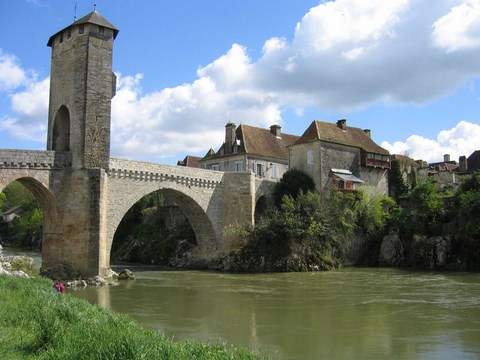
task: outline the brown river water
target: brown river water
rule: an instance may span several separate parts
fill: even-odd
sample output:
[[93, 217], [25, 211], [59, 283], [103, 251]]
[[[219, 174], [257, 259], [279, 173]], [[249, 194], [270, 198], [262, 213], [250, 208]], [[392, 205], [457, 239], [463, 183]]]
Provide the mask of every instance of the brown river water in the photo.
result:
[[[137, 279], [117, 286], [67, 290], [69, 294], [105, 308], [128, 314], [145, 326], [156, 329], [177, 340], [188, 339], [226, 342], [228, 346], [255, 349], [269, 353], [276, 359], [480, 359], [480, 273], [454, 273], [422, 272], [395, 269], [351, 268], [327, 272], [303, 273], [236, 274], [201, 271], [186, 271], [168, 270], [145, 266], [127, 266], [136, 273]], [[113, 266], [118, 272], [126, 266]]]

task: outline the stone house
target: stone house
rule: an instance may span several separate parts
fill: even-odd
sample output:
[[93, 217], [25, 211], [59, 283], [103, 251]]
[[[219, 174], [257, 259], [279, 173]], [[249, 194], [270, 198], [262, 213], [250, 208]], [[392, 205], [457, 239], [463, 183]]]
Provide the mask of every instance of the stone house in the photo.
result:
[[4, 212], [2, 216], [2, 220], [4, 223], [8, 223], [16, 219], [21, 217], [21, 215], [23, 212], [23, 210], [21, 206], [17, 206], [12, 208], [11, 208]]
[[388, 171], [391, 166], [389, 152], [372, 141], [370, 130], [364, 130], [359, 128], [347, 126], [347, 121], [343, 119], [336, 123], [331, 123], [315, 120], [295, 143], [288, 146], [289, 167], [298, 169], [311, 176], [319, 192], [332, 184], [342, 191], [354, 191], [361, 188], [370, 193], [379, 193], [388, 196]]
[[455, 190], [458, 186], [462, 177], [466, 176], [476, 171], [480, 171], [480, 150], [476, 150], [469, 157], [463, 156], [459, 156], [459, 162], [451, 159], [449, 154], [445, 154], [443, 161], [439, 162], [430, 163], [420, 168], [419, 172], [422, 176], [427, 177], [436, 184], [440, 190], [444, 190], [451, 189]]
[[178, 160], [177, 162], [177, 166], [181, 166], [193, 168], [199, 168], [199, 164], [198, 162], [201, 158], [202, 157], [190, 156], [192, 155], [188, 155], [182, 160]]
[[299, 137], [295, 135], [282, 133], [280, 125], [272, 125], [269, 130], [248, 125], [242, 124], [237, 127], [234, 123], [228, 122], [225, 127], [225, 141], [216, 153], [212, 148], [203, 158], [198, 161], [200, 168], [222, 171], [252, 172], [257, 176], [263, 179], [268, 180], [278, 181], [288, 169], [288, 157], [287, 146], [293, 144]]

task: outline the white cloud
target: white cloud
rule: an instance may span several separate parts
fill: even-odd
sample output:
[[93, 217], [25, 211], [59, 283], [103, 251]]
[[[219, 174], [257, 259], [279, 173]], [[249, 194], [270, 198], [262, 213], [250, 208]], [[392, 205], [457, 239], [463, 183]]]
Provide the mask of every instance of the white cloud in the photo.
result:
[[480, 45], [480, 0], [466, 0], [459, 5], [452, 8], [449, 13], [437, 20], [433, 25], [433, 31], [432, 35], [434, 44], [439, 47], [447, 50], [447, 52], [452, 52], [464, 49], [478, 48]]
[[[307, 108], [317, 108], [348, 113], [380, 102], [422, 104], [454, 92], [461, 85], [480, 74], [479, 0], [337, 0], [323, 3], [309, 10], [292, 31], [292, 39], [274, 37], [265, 41], [260, 59], [252, 59], [243, 45], [235, 44], [223, 55], [197, 70], [197, 78], [194, 82], [146, 93], [141, 89], [142, 75], [118, 76], [118, 89], [112, 103], [112, 155], [154, 159], [207, 151], [210, 146], [217, 148], [223, 141], [225, 123], [229, 121], [267, 127], [275, 123], [284, 123], [282, 109], [289, 108], [300, 114]], [[46, 82], [38, 82], [23, 69], [14, 57], [0, 53], [0, 90], [17, 90], [11, 98], [14, 116], [3, 116], [4, 130], [18, 136], [22, 128], [38, 135], [38, 122], [46, 123]], [[460, 151], [461, 136], [469, 136], [447, 133], [448, 140], [431, 140], [416, 136], [388, 146], [423, 157], [423, 150], [434, 146], [438, 151], [427, 150], [425, 154], [450, 152], [452, 138], [456, 140], [455, 146]], [[18, 86], [27, 86], [25, 91], [19, 93]]]
[[28, 84], [27, 90], [17, 93], [12, 96], [12, 109], [26, 122], [35, 122], [48, 120], [48, 105], [50, 78], [44, 78], [46, 79]]
[[0, 48], [0, 91], [10, 90], [26, 84], [27, 80], [27, 74], [21, 67], [18, 63], [18, 59], [12, 55], [4, 54]]
[[[191, 84], [186, 84], [143, 95], [141, 87], [141, 76], [123, 77], [118, 74], [118, 84], [117, 93], [112, 102], [112, 154], [127, 157], [145, 157], [156, 159], [175, 156], [179, 153], [206, 153], [209, 147], [219, 147], [223, 141], [225, 124], [229, 121], [237, 123], [246, 122], [253, 125], [266, 126], [280, 122], [281, 118], [280, 108], [268, 100], [268, 95], [239, 87], [228, 91], [224, 89], [233, 85], [227, 78], [227, 69], [231, 68], [230, 60], [234, 63], [238, 63], [236, 56], [244, 57], [234, 46], [230, 55], [206, 69], [199, 69], [201, 77]], [[211, 75], [218, 72], [220, 81]], [[238, 72], [235, 77], [241, 77]]]
[[449, 130], [444, 130], [440, 132], [435, 140], [426, 138], [418, 135], [412, 135], [404, 142], [399, 141], [392, 144], [388, 142], [382, 142], [381, 146], [388, 150], [392, 154], [397, 154], [406, 155], [416, 160], [423, 160], [429, 162], [441, 161], [444, 154], [449, 154], [452, 160], [458, 161], [459, 156], [465, 155], [467, 157], [476, 150], [479, 150], [480, 129], [480, 125], [461, 120], [455, 127]]
[[371, 0], [367, 1], [361, 0], [338, 0], [325, 3], [311, 9], [297, 25], [295, 33], [295, 39], [303, 47], [309, 46], [320, 53], [341, 46], [348, 47], [363, 42], [370, 42], [395, 36], [395, 26], [400, 19], [400, 15], [409, 8], [410, 0]]
[[25, 141], [32, 141], [38, 143], [46, 143], [46, 131], [48, 119], [49, 78], [36, 82], [34, 81], [26, 84], [26, 90], [15, 93], [11, 97], [12, 110], [14, 111], [14, 115], [4, 115], [0, 121], [0, 131], [7, 133], [14, 139]]

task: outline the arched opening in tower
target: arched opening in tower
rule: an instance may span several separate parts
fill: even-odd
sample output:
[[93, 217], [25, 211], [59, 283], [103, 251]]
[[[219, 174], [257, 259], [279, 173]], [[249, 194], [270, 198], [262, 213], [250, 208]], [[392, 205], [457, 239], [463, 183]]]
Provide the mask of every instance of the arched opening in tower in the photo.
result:
[[69, 112], [66, 106], [61, 106], [57, 112], [54, 119], [53, 133], [52, 144], [52, 149], [58, 151], [70, 151], [70, 117]]

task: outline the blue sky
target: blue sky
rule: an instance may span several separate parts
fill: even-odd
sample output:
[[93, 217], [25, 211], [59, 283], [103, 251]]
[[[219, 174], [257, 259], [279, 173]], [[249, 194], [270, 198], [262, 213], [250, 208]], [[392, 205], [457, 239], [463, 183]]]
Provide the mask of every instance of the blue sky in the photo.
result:
[[283, 132], [301, 135], [314, 119], [333, 122], [346, 117], [349, 126], [371, 129], [373, 139], [392, 153], [406, 154], [415, 159], [440, 162], [446, 153], [458, 161], [458, 155], [469, 155], [480, 146], [480, 0], [341, 0], [331, 1], [297, 0], [187, 0], [167, 1], [95, 0], [0, 0], [0, 147], [26, 149], [45, 149], [50, 62], [50, 49], [46, 44], [50, 36], [92, 11], [95, 3], [97, 11], [121, 31], [114, 43], [113, 68], [118, 77], [117, 94], [112, 103], [112, 156], [174, 164], [188, 154], [202, 156], [211, 148], [216, 150], [222, 144], [226, 122], [243, 123], [267, 128], [273, 124], [281, 124]]

